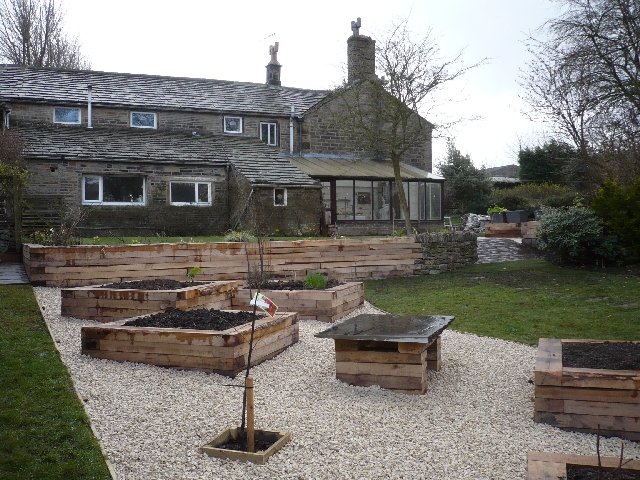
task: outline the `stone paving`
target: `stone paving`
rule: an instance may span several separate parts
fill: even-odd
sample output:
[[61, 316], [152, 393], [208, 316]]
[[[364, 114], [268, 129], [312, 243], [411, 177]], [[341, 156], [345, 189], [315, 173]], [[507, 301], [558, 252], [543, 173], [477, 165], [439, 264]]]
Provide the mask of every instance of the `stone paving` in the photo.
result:
[[[521, 260], [535, 258], [535, 255], [522, 250], [520, 243], [521, 239], [494, 238], [478, 237], [478, 263], [488, 263]], [[0, 262], [0, 284], [28, 284], [29, 282], [24, 267], [22, 263]]]

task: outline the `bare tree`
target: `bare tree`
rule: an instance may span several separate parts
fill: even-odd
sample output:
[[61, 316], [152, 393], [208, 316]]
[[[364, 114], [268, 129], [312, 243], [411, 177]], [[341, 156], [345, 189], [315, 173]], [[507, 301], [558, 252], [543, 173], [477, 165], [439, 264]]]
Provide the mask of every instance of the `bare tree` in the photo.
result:
[[606, 176], [619, 176], [624, 172], [634, 171], [640, 157], [636, 156], [640, 137], [640, 5], [637, 0], [555, 0], [565, 8], [561, 15], [542, 26], [539, 33], [543, 40], [530, 39], [529, 46], [535, 58], [528, 65], [528, 69], [521, 77], [521, 83], [527, 92], [524, 97], [530, 107], [530, 115], [552, 126], [554, 136], [572, 142], [578, 151], [577, 161], [595, 172], [604, 172]]
[[56, 5], [55, 0], [1, 0], [0, 7], [0, 58], [7, 62], [18, 65], [38, 67], [78, 69], [90, 69], [90, 62], [82, 55], [77, 38], [68, 36], [64, 30], [64, 12]]
[[393, 166], [396, 187], [405, 222], [406, 233], [411, 234], [411, 224], [399, 164], [410, 149], [423, 148], [426, 142], [430, 142], [433, 129], [445, 125], [436, 125], [425, 119], [437, 103], [436, 92], [471, 69], [484, 63], [485, 59], [466, 67], [462, 61], [462, 51], [450, 59], [443, 57], [431, 29], [422, 37], [415, 36], [408, 27], [408, 19], [397, 22], [380, 38], [376, 39], [375, 59], [378, 76], [368, 77], [346, 83], [334, 91], [333, 98], [337, 98], [338, 108], [334, 109], [334, 116], [342, 128], [347, 130], [354, 143], [354, 149], [361, 155], [379, 159], [390, 159]]

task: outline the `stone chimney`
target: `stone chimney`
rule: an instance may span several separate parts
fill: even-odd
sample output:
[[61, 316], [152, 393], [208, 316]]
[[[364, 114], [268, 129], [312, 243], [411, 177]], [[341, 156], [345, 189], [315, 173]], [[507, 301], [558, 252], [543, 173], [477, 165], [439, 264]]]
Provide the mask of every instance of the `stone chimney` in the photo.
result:
[[279, 42], [275, 42], [275, 45], [271, 45], [269, 48], [269, 52], [271, 56], [271, 60], [266, 67], [266, 84], [274, 86], [281, 86], [280, 74], [281, 70], [281, 64], [277, 60], [277, 54], [278, 50]]
[[347, 40], [348, 48], [348, 82], [350, 83], [356, 80], [375, 79], [375, 41], [371, 37], [360, 35], [359, 30], [361, 26], [361, 20], [359, 16], [356, 21], [351, 21], [352, 36]]

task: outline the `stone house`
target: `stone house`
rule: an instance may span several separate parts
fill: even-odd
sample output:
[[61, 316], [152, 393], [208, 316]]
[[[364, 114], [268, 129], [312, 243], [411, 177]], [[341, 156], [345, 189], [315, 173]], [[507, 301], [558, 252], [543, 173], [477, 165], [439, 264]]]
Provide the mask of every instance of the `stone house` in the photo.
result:
[[[214, 80], [87, 71], [40, 69], [0, 64], [0, 112], [3, 128], [16, 133], [25, 141], [24, 157], [30, 176], [25, 202], [35, 211], [55, 205], [82, 206], [86, 214], [80, 226], [83, 235], [195, 235], [218, 234], [238, 226], [253, 228], [257, 222], [263, 232], [310, 235], [335, 224], [339, 233], [354, 234], [389, 233], [401, 216], [394, 193], [392, 165], [388, 160], [362, 158], [350, 148], [353, 138], [329, 126], [326, 120], [331, 104], [330, 92], [282, 86], [276, 45], [272, 46], [265, 84]], [[419, 231], [430, 223], [441, 222], [442, 178], [431, 175], [431, 140], [408, 151], [402, 165], [412, 221]], [[375, 71], [374, 41], [355, 32], [348, 41], [350, 81]]]

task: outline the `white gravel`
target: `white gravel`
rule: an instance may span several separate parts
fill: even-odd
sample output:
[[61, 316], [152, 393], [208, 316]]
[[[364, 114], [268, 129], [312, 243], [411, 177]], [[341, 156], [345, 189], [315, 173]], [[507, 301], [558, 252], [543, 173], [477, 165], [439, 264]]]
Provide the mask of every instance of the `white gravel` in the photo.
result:
[[[60, 316], [60, 289], [36, 286], [35, 291], [46, 320], [107, 455], [120, 479], [290, 479], [340, 478], [517, 479], [526, 477], [526, 451], [543, 451], [595, 455], [595, 436], [564, 431], [533, 422], [533, 373], [535, 347], [447, 330], [443, 335], [443, 370], [429, 373], [429, 390], [422, 396], [405, 395], [374, 387], [351, 387], [335, 379], [333, 340], [316, 338], [312, 335], [328, 327], [324, 322], [300, 321], [300, 342], [272, 360], [252, 369], [256, 385], [256, 427], [291, 431], [293, 440], [263, 466], [217, 459], [198, 453], [198, 449], [226, 427], [239, 425], [242, 389], [225, 386], [242, 383], [240, 377], [234, 380], [219, 375], [179, 371], [146, 365], [94, 359], [80, 354], [80, 327], [94, 322]], [[602, 455], [618, 456], [621, 439], [601, 439]], [[640, 459], [640, 443], [625, 442], [625, 457]], [[367, 304], [357, 313], [374, 308]]]

